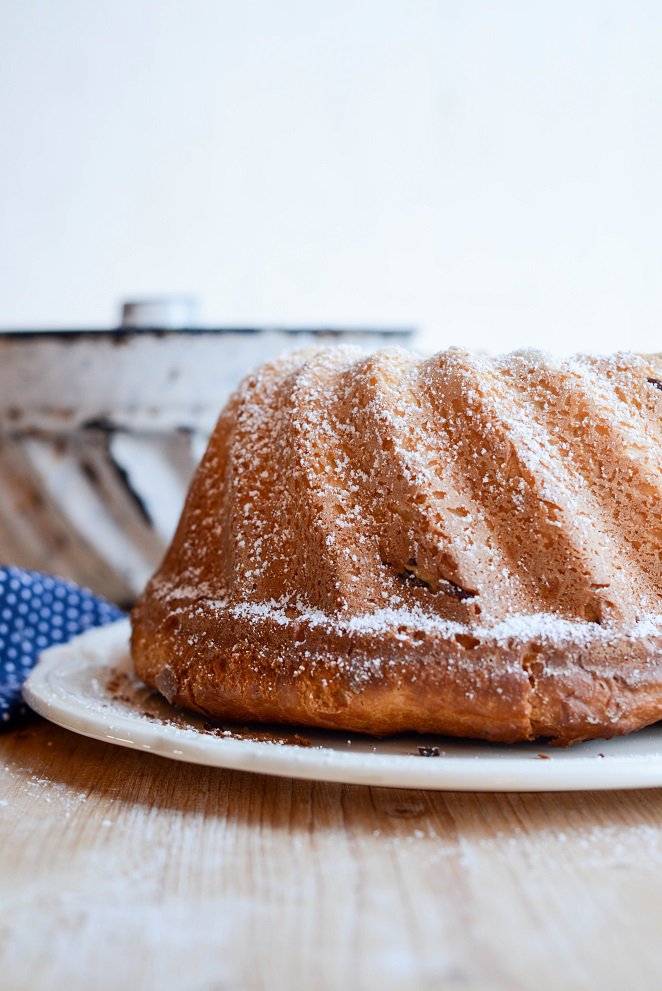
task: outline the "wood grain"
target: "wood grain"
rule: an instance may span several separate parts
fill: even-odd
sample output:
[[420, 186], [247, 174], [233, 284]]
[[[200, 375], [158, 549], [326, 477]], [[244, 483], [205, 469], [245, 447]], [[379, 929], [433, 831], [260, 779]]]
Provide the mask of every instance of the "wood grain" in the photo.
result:
[[0, 737], [0, 988], [4, 991], [144, 989], [207, 991], [319, 989], [441, 989], [475, 991], [574, 988], [659, 988], [662, 963], [659, 928], [662, 907], [662, 791], [552, 795], [478, 795], [396, 790], [299, 782], [186, 765], [94, 742], [37, 720], [29, 729]]

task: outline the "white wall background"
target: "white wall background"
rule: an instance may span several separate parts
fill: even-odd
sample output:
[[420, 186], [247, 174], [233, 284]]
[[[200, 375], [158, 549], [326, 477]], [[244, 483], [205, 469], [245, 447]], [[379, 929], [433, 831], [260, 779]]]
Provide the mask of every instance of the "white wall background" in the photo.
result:
[[199, 293], [206, 323], [418, 323], [427, 347], [458, 343], [495, 349], [537, 344], [560, 350], [620, 348], [662, 349], [662, 67], [662, 3], [652, 0], [141, 0], [0, 0], [0, 326], [107, 325], [116, 322], [118, 299], [166, 291]]

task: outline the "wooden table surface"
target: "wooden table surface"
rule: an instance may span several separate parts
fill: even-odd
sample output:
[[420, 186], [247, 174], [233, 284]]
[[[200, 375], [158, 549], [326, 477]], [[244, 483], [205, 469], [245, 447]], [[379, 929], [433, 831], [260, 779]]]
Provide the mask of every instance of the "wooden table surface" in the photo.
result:
[[88, 740], [42, 721], [0, 737], [0, 988], [4, 991], [139, 989], [214, 991], [325, 989], [470, 989], [659, 989], [662, 985], [662, 790], [612, 793], [504, 795], [438, 793], [299, 782], [186, 765]]

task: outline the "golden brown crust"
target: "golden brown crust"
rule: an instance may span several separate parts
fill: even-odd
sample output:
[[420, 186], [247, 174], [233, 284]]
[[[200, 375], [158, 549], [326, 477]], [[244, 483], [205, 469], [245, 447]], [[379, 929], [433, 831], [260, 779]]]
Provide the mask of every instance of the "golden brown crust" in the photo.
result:
[[538, 640], [526, 642], [508, 640], [464, 645], [455, 638], [407, 636], [406, 631], [382, 636], [376, 651], [374, 637], [284, 628], [272, 621], [231, 620], [200, 602], [178, 611], [176, 622], [168, 604], [154, 601], [141, 603], [134, 612], [133, 654], [139, 675], [172, 701], [220, 719], [297, 724], [364, 732], [379, 736], [408, 730], [508, 742], [551, 736], [559, 744], [629, 732], [658, 720], [662, 711], [662, 636], [621, 636], [609, 641], [557, 646]]
[[627, 733], [662, 717], [662, 503], [659, 359], [628, 356], [554, 363], [532, 354], [492, 360], [450, 351], [426, 362], [396, 351], [365, 358], [340, 349], [267, 365], [244, 383], [222, 415], [193, 484], [172, 547], [133, 613], [133, 660], [139, 675], [169, 699], [220, 719], [313, 725], [381, 735], [409, 730], [510, 742], [548, 736], [560, 743]]

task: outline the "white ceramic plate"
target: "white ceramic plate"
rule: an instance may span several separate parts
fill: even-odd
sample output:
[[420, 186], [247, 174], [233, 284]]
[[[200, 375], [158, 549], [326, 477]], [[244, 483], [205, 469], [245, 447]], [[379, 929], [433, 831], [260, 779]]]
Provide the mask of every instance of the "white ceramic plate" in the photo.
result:
[[362, 735], [289, 728], [219, 727], [167, 703], [134, 677], [128, 650], [129, 623], [125, 620], [82, 635], [69, 643], [46, 651], [25, 685], [24, 697], [37, 712], [61, 726], [90, 737], [174, 759], [200, 764], [298, 778], [394, 787], [473, 791], [548, 791], [662, 787], [662, 724], [624, 738], [586, 743], [564, 750], [533, 744], [507, 746], [412, 735], [377, 741]]

